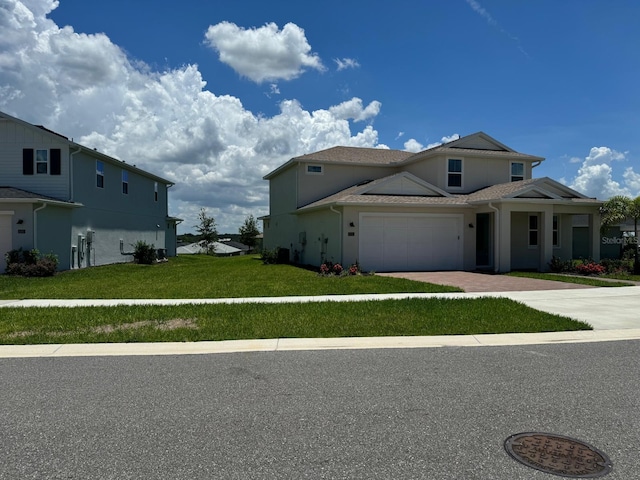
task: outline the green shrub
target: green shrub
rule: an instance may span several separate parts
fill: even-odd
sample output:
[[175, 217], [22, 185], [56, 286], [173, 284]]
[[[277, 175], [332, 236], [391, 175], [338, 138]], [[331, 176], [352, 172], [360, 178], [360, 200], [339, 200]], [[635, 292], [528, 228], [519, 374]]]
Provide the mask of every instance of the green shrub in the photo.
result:
[[143, 241], [138, 241], [133, 245], [134, 249], [133, 257], [136, 263], [143, 264], [153, 264], [157, 257], [157, 253], [154, 244], [148, 244]]
[[266, 249], [263, 249], [261, 255], [261, 259], [264, 264], [274, 264], [278, 263], [279, 253], [279, 249], [277, 248], [275, 249], [270, 250]]
[[573, 272], [575, 268], [572, 260], [563, 261], [560, 257], [553, 256], [549, 264], [551, 272], [556, 273], [566, 273]]
[[58, 256], [52, 253], [43, 255], [36, 249], [26, 251], [19, 249], [10, 251], [5, 254], [6, 266], [5, 272], [9, 275], [29, 277], [42, 277], [53, 276], [57, 270], [58, 262]]

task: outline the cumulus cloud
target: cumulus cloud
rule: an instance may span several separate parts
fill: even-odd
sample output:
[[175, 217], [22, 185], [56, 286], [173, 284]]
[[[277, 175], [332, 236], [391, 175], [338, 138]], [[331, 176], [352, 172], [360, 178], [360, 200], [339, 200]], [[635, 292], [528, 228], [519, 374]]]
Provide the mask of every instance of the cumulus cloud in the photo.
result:
[[[81, 143], [175, 182], [170, 191], [170, 213], [185, 220], [180, 231], [191, 230], [202, 206], [214, 217], [222, 232], [235, 232], [249, 213], [258, 216], [268, 213], [268, 185], [261, 177], [294, 156], [338, 145], [378, 147], [378, 132], [370, 125], [353, 132], [350, 121], [372, 120], [380, 111], [380, 102], [372, 101], [365, 107], [360, 99], [355, 98], [338, 105], [307, 112], [296, 99], [282, 101], [276, 114], [271, 117], [249, 111], [236, 96], [216, 94], [206, 89], [206, 83], [195, 64], [160, 72], [131, 59], [104, 34], [88, 35], [76, 33], [72, 27], [60, 27], [45, 16], [58, 6], [54, 0], [0, 0], [0, 43], [0, 109], [32, 123], [44, 125]], [[292, 34], [293, 51], [301, 52], [302, 39]], [[280, 31], [273, 36], [281, 42], [287, 27]], [[284, 68], [279, 70], [278, 78], [286, 77]]]
[[411, 138], [404, 143], [404, 150], [407, 151], [415, 153], [419, 152], [423, 150], [424, 150], [424, 146], [419, 142], [415, 139]]
[[332, 115], [339, 119], [349, 120], [350, 119], [356, 122], [367, 120], [377, 116], [381, 107], [381, 103], [378, 101], [373, 101], [363, 108], [363, 103], [361, 99], [355, 97], [352, 99], [344, 102], [336, 106], [334, 106], [329, 109]]
[[460, 138], [460, 134], [454, 134], [442, 137], [440, 141], [431, 143], [425, 146], [416, 140], [412, 138], [408, 140], [404, 143], [404, 150], [416, 153], [420, 151], [428, 149], [433, 148]]
[[344, 58], [342, 59], [334, 59], [334, 63], [335, 62], [337, 66], [337, 70], [339, 71], [351, 68], [353, 69], [355, 68], [359, 68], [360, 66], [359, 62], [357, 60], [349, 58]]
[[[634, 172], [632, 166], [626, 169], [620, 181], [614, 178], [614, 172], [611, 164], [615, 162], [627, 161], [628, 152], [622, 153], [608, 147], [593, 147], [583, 161], [574, 179], [569, 183], [570, 187], [590, 197], [601, 199], [607, 199], [616, 195], [623, 195], [635, 197], [640, 195], [640, 175]], [[574, 163], [572, 158], [569, 162]]]
[[290, 80], [298, 77], [309, 67], [323, 72], [325, 68], [317, 54], [311, 52], [311, 47], [308, 42], [303, 29], [292, 23], [288, 23], [280, 30], [275, 23], [269, 23], [259, 28], [244, 29], [233, 23], [225, 21], [209, 27], [205, 35], [205, 43], [218, 52], [220, 61], [228, 65], [241, 75], [257, 83], [261, 83], [265, 81]]

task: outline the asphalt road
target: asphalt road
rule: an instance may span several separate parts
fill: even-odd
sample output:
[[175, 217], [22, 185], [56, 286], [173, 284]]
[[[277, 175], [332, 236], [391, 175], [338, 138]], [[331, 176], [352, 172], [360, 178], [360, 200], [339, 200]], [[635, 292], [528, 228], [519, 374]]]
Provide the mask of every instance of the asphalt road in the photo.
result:
[[548, 479], [561, 478], [520, 465], [504, 452], [503, 441], [516, 432], [541, 431], [578, 438], [607, 453], [615, 466], [606, 479], [640, 480], [640, 340], [576, 344], [382, 350], [346, 350], [267, 352], [179, 356], [43, 358], [0, 359], [0, 479], [463, 479]]

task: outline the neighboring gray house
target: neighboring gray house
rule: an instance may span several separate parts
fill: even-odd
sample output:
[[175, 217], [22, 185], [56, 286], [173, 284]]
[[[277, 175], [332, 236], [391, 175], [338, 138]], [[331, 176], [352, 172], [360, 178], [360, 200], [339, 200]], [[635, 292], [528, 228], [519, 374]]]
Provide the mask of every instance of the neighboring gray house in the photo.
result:
[[168, 215], [168, 189], [173, 185], [170, 181], [76, 143], [59, 134], [0, 112], [0, 273], [4, 272], [5, 264], [4, 254], [9, 250], [21, 248], [25, 250], [36, 248], [42, 253], [54, 253], [59, 257], [59, 270], [130, 261], [133, 245], [138, 241], [146, 241], [170, 256], [176, 255], [176, 225], [179, 220]]
[[264, 177], [270, 184], [270, 214], [264, 218], [264, 249], [288, 249], [290, 260], [316, 266], [327, 260], [348, 265], [357, 261], [365, 271], [490, 270], [504, 272], [514, 269], [546, 270], [553, 255], [566, 259], [573, 258], [573, 216], [586, 220], [586, 248], [590, 257], [597, 260], [600, 256], [599, 207], [602, 202], [589, 198], [549, 178], [532, 178], [532, 170], [543, 161], [542, 157], [518, 153], [484, 133], [480, 132], [418, 153], [393, 150], [349, 147], [336, 147], [291, 159]]

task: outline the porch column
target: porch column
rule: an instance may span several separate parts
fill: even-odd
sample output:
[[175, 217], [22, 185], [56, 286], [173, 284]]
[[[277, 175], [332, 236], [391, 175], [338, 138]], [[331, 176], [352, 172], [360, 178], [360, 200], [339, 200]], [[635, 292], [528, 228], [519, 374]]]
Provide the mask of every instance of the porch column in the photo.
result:
[[549, 265], [547, 264], [551, 261], [553, 254], [553, 206], [546, 206], [541, 212], [541, 224], [542, 228], [541, 237], [542, 242], [540, 250], [540, 259], [539, 270], [542, 272], [549, 271]]
[[496, 227], [497, 231], [496, 236], [497, 241], [495, 245], [496, 250], [495, 254], [496, 262], [496, 268], [498, 272], [507, 272], [511, 270], [511, 209], [507, 204], [502, 204], [499, 208], [498, 220], [496, 223]]
[[600, 261], [600, 252], [601, 240], [600, 231], [601, 221], [601, 217], [599, 213], [593, 213], [588, 216], [589, 220], [589, 225], [588, 225], [590, 236], [590, 242], [589, 249], [591, 258], [596, 262]]

